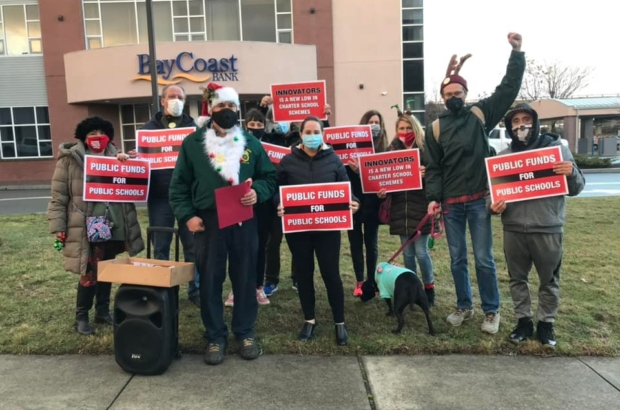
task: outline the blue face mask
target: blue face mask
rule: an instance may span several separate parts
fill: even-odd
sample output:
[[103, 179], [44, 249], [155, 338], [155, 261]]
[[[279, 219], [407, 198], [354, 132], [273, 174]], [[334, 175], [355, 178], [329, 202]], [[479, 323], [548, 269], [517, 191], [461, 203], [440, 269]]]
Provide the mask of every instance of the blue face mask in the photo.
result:
[[303, 145], [309, 149], [315, 151], [313, 150], [317, 150], [322, 146], [323, 142], [323, 138], [322, 134], [311, 134], [307, 135], [303, 135], [302, 137]]
[[276, 124], [278, 125], [280, 129], [280, 133], [285, 134], [286, 134], [289, 132], [290, 128], [290, 123], [286, 122], [280, 122]]

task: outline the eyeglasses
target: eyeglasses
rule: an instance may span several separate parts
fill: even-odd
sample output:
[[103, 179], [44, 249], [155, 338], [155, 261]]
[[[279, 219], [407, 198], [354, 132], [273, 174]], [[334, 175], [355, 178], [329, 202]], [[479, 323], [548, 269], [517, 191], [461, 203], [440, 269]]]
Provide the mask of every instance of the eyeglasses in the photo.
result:
[[465, 93], [462, 91], [457, 91], [452, 93], [448, 92], [444, 93], [444, 98], [447, 100], [451, 99], [453, 97], [459, 98], [463, 98]]

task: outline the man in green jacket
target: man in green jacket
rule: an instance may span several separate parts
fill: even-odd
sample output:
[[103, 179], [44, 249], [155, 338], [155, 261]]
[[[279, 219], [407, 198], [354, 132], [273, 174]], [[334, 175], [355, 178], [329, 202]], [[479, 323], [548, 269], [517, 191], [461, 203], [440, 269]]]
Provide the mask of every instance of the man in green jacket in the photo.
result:
[[428, 213], [436, 213], [442, 211], [435, 206], [441, 204], [445, 215], [446, 233], [451, 259], [451, 269], [456, 289], [457, 303], [455, 312], [448, 316], [447, 321], [454, 326], [460, 326], [463, 321], [473, 317], [473, 305], [466, 244], [466, 224], [469, 223], [475, 260], [476, 273], [483, 310], [485, 317], [481, 327], [482, 331], [493, 334], [497, 333], [500, 321], [499, 306], [499, 291], [495, 264], [493, 256], [491, 221], [485, 205], [485, 197], [488, 191], [485, 158], [493, 154], [488, 139], [488, 133], [502, 118], [514, 102], [520, 90], [526, 63], [524, 54], [521, 50], [522, 36], [511, 32], [508, 37], [512, 50], [506, 73], [501, 83], [490, 97], [483, 99], [471, 106], [465, 104], [468, 89], [466, 80], [458, 74], [464, 61], [470, 56], [464, 56], [458, 65], [455, 56], [451, 60], [446, 77], [441, 86], [441, 94], [448, 110], [427, 128], [425, 137], [426, 181], [426, 191], [429, 204]]
[[241, 357], [248, 360], [256, 359], [261, 353], [254, 335], [254, 327], [258, 310], [255, 289], [255, 270], [258, 248], [257, 225], [254, 219], [219, 230], [215, 193], [218, 188], [245, 183], [251, 184], [251, 191], [241, 199], [242, 205], [251, 207], [258, 202], [264, 202], [274, 197], [276, 182], [276, 172], [261, 144], [256, 138], [241, 129], [238, 124], [239, 97], [235, 90], [229, 87], [221, 87], [211, 83], [207, 89], [208, 96], [203, 107], [203, 114], [211, 114], [205, 126], [184, 139], [172, 177], [169, 193], [170, 203], [178, 220], [187, 225], [190, 231], [194, 233], [197, 267], [200, 274], [200, 289], [201, 315], [206, 331], [205, 335], [208, 343], [204, 361], [210, 365], [218, 365], [223, 361], [228, 335], [228, 330], [223, 317], [222, 286], [226, 277], [227, 263], [235, 299], [232, 322], [232, 330], [238, 343]]

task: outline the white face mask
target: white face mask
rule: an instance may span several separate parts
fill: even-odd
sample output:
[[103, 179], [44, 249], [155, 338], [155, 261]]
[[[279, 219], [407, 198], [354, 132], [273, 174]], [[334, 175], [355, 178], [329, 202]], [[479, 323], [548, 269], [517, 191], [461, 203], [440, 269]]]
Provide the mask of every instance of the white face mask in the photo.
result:
[[532, 131], [532, 126], [533, 125], [529, 124], [527, 125], [521, 125], [512, 129], [513, 134], [514, 136], [515, 134], [519, 141], [523, 142], [527, 142], [531, 137]]
[[167, 101], [167, 109], [170, 115], [175, 116], [173, 117], [178, 117], [182, 115], [184, 106], [184, 102], [182, 100], [176, 99], [172, 99]]

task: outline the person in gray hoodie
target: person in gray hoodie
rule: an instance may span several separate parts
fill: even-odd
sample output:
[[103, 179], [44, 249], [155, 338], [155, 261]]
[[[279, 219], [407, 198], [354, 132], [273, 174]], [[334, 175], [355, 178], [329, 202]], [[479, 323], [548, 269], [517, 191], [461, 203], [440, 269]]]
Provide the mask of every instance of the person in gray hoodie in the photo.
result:
[[[549, 348], [555, 348], [556, 344], [554, 329], [554, 323], [559, 307], [559, 285], [563, 248], [563, 239], [566, 200], [564, 195], [511, 203], [501, 200], [493, 204], [488, 194], [487, 205], [491, 214], [501, 214], [504, 233], [504, 249], [510, 280], [510, 289], [518, 324], [509, 336], [510, 341], [517, 344], [533, 336], [534, 330], [528, 276], [533, 264], [536, 268], [540, 282], [538, 295], [537, 328], [537, 336], [542, 345]], [[520, 104], [509, 110], [505, 117], [506, 129], [512, 140], [511, 145], [498, 155], [501, 155], [556, 146], [561, 147], [563, 161], [556, 163], [553, 169], [556, 174], [566, 175], [568, 186], [568, 196], [576, 196], [583, 190], [585, 183], [583, 174], [577, 166], [569, 149], [561, 144], [561, 136], [549, 133], [540, 134], [540, 125], [536, 111], [527, 104]]]

